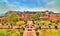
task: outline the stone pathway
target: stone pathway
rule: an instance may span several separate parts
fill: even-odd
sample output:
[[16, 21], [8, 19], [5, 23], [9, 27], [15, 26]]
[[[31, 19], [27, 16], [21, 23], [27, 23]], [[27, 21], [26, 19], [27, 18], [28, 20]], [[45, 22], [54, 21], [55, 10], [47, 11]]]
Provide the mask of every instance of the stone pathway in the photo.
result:
[[23, 33], [23, 36], [36, 36], [35, 27], [36, 26], [34, 26], [32, 21], [28, 21], [26, 25], [25, 24], [25, 29]]

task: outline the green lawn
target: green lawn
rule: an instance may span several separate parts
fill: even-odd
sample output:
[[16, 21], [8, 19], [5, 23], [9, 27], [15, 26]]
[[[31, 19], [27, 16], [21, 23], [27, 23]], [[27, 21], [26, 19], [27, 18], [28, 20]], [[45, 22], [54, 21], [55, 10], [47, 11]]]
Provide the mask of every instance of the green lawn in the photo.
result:
[[13, 30], [5, 29], [0, 29], [0, 36], [19, 36], [23, 34], [21, 34], [22, 30], [18, 29], [20, 30], [16, 29], [11, 29]]
[[35, 21], [35, 24], [42, 24], [47, 25], [51, 24], [56, 25], [56, 21], [52, 22], [48, 20], [43, 20], [45, 21]]
[[39, 36], [60, 36], [60, 29], [42, 29], [40, 30], [40, 29], [36, 31], [39, 32]]

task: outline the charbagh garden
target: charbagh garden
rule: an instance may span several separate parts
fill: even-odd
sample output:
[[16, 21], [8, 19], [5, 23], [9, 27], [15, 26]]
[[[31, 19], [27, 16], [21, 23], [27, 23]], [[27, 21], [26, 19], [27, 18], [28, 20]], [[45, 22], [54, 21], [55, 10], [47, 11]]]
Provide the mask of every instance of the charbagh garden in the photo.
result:
[[[26, 24], [28, 20], [27, 18], [22, 19], [24, 20], [19, 20], [18, 15], [14, 12], [7, 12], [5, 15], [5, 17], [3, 21], [1, 22], [0, 23], [0, 24], [5, 25], [13, 25], [17, 24], [21, 25], [21, 26]], [[34, 16], [31, 17], [34, 24], [39, 25], [57, 25], [58, 22], [60, 22], [60, 20], [55, 20], [57, 21], [51, 20], [39, 20], [39, 17], [43, 16], [42, 15], [42, 14], [37, 12]], [[60, 29], [54, 28], [56, 29], [47, 29], [37, 28], [36, 32], [37, 36], [60, 36]], [[22, 36], [23, 34], [23, 27], [22, 27], [18, 29], [0, 29], [0, 36]], [[38, 20], [34, 20], [37, 18], [38, 18]]]

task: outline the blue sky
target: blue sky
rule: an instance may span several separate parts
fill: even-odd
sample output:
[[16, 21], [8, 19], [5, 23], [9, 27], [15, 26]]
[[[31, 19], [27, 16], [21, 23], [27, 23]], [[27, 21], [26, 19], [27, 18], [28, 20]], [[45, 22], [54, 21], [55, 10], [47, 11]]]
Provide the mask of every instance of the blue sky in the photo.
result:
[[44, 0], [46, 1], [40, 0], [7, 0], [9, 4], [17, 5], [28, 8], [34, 8], [38, 7], [45, 6], [45, 4], [46, 4], [52, 0]]
[[10, 10], [15, 11], [25, 11], [23, 10], [28, 11], [26, 10], [31, 11], [35, 11], [46, 10], [50, 10], [56, 12], [60, 12], [60, 0], [0, 0], [0, 14], [2, 14], [8, 11], [12, 11]]

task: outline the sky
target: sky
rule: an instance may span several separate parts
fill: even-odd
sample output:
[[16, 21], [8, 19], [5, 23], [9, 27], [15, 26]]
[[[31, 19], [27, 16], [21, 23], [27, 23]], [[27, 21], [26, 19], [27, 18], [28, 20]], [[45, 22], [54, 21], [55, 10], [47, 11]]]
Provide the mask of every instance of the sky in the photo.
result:
[[0, 15], [2, 15], [2, 14], [7, 12], [8, 11], [43, 11], [47, 10], [60, 13], [60, 0], [0, 0]]

